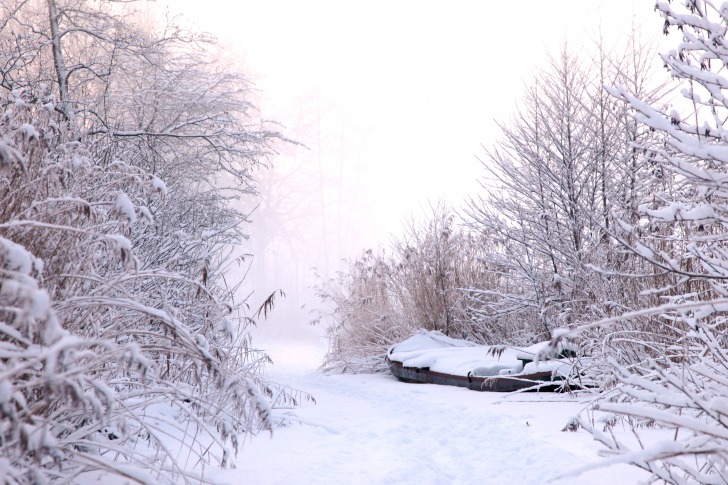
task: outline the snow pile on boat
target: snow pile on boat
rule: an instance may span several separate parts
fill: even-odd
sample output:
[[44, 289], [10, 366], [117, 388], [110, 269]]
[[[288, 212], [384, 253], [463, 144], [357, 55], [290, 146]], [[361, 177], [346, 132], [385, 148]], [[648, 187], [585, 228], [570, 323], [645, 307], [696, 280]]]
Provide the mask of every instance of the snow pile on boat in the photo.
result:
[[526, 375], [543, 372], [550, 372], [567, 377], [572, 369], [572, 363], [564, 359], [551, 359], [548, 354], [549, 342], [543, 342], [524, 348], [515, 348], [500, 346], [481, 346], [467, 341], [450, 338], [437, 331], [420, 330], [408, 339], [391, 347], [388, 352], [389, 360], [402, 363], [403, 367], [425, 369], [435, 372], [457, 376], [474, 376], [485, 377]]

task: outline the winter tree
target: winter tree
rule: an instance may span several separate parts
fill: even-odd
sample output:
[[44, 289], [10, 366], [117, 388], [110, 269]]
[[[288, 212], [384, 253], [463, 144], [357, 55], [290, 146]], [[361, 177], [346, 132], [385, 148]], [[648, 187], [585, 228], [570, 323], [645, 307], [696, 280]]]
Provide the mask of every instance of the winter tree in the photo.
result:
[[522, 108], [512, 126], [502, 125], [503, 139], [490, 153], [484, 165], [495, 182], [486, 199], [471, 204], [471, 212], [475, 225], [496, 236], [503, 254], [492, 252], [498, 264], [509, 268], [514, 278], [514, 289], [500, 297], [495, 315], [519, 313], [530, 320], [540, 322], [542, 335], [549, 337], [554, 328], [570, 322], [575, 310], [572, 305], [582, 298], [573, 291], [584, 286], [578, 280], [582, 273], [581, 269], [600, 242], [598, 235], [599, 226], [588, 215], [603, 213], [597, 191], [600, 187], [597, 157], [606, 158], [597, 148], [600, 133], [592, 128], [592, 111], [587, 103], [586, 69], [579, 59], [563, 50], [558, 58], [552, 59], [550, 69], [539, 74], [522, 103]]
[[727, 7], [713, 1], [690, 1], [676, 3], [658, 2], [657, 8], [664, 18], [664, 33], [681, 36], [678, 47], [660, 56], [684, 98], [667, 110], [634, 94], [625, 86], [617, 86], [609, 92], [625, 102], [635, 120], [660, 135], [654, 142], [634, 144], [660, 181], [653, 193], [643, 198], [634, 217], [619, 219], [618, 235], [625, 248], [668, 277], [666, 284], [651, 291], [663, 304], [621, 316], [616, 323], [643, 315], [652, 315], [655, 335], [668, 337], [646, 343], [657, 350], [656, 355], [639, 365], [614, 367], [620, 382], [617, 397], [599, 405], [600, 409], [628, 417], [640, 436], [639, 426], [660, 426], [676, 430], [672, 441], [655, 445], [639, 440], [639, 449], [631, 448], [586, 419], [583, 424], [616, 455], [612, 460], [628, 462], [651, 472], [654, 478], [669, 483], [726, 483], [728, 479], [728, 441], [727, 402], [728, 356], [725, 337], [728, 264], [726, 249], [726, 172], [728, 137], [725, 125], [728, 115], [725, 91], [728, 81], [724, 73], [728, 56], [726, 43]]
[[236, 196], [254, 191], [249, 183], [249, 168], [265, 161], [274, 132], [266, 131], [252, 115], [245, 78], [216, 63], [213, 39], [186, 32], [172, 23], [158, 29], [128, 2], [66, 0], [10, 1], [0, 5], [0, 97], [4, 113], [0, 121], [0, 417], [0, 472], [13, 483], [39, 483], [56, 479], [74, 480], [80, 473], [101, 469], [143, 483], [174, 483], [205, 479], [180, 462], [228, 464], [242, 434], [272, 427], [271, 403], [289, 398], [257, 377], [265, 356], [252, 350], [245, 326], [250, 322], [226, 270], [231, 264], [232, 246], [245, 236], [240, 225], [246, 218], [230, 205]]
[[605, 83], [627, 78], [641, 90], [648, 74], [640, 53], [619, 57], [607, 55], [603, 46], [599, 45], [593, 59], [581, 59], [563, 48], [558, 57], [552, 58], [548, 68], [538, 73], [520, 104], [521, 108], [511, 123], [501, 125], [502, 137], [495, 147], [487, 150], [483, 165], [487, 172], [484, 182], [484, 195], [472, 200], [468, 210], [472, 227], [486, 235], [494, 243], [484, 251], [491, 268], [504, 276], [502, 287], [481, 291], [475, 305], [485, 326], [495, 328], [509, 321], [531, 322], [527, 331], [535, 339], [550, 338], [556, 328], [607, 316], [635, 304], [620, 276], [620, 266], [629, 263], [609, 236], [613, 211], [627, 210], [635, 205], [632, 199], [640, 191], [636, 184], [623, 181], [638, 180], [641, 166], [633, 163], [629, 142], [650, 135], [626, 123], [625, 111], [602, 91]]

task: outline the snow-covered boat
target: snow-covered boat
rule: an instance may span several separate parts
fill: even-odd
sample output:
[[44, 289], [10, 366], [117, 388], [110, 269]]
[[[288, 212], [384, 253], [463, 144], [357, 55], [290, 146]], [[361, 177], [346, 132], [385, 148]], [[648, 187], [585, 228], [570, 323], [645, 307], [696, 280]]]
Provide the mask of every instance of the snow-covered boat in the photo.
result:
[[566, 382], [565, 378], [572, 373], [574, 363], [564, 358], [550, 358], [546, 352], [548, 348], [548, 342], [544, 342], [525, 348], [514, 348], [482, 346], [466, 341], [453, 339], [439, 332], [421, 330], [410, 338], [390, 348], [387, 355], [387, 363], [392, 374], [401, 381], [410, 382], [452, 385], [479, 391], [511, 392], [531, 388], [535, 390], [550, 391], [562, 390]]

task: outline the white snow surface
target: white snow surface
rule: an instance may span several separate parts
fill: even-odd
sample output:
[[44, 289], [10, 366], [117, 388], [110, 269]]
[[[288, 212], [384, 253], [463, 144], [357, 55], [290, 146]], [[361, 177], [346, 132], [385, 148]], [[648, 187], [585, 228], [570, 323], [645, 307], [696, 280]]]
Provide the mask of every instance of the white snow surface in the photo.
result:
[[[507, 348], [497, 353], [492, 353], [493, 347], [476, 345], [470, 342], [450, 338], [439, 332], [420, 330], [410, 338], [390, 348], [388, 354], [390, 360], [401, 362], [405, 368], [428, 368], [432, 371], [461, 376], [475, 375], [480, 376], [515, 375], [551, 371], [568, 375], [572, 364], [565, 360], [545, 360], [545, 352], [549, 342], [542, 342], [526, 348]], [[533, 360], [524, 366], [521, 359]]]
[[155, 176], [153, 176], [151, 180], [151, 183], [153, 190], [158, 192], [162, 194], [162, 196], [166, 196], [167, 192], [167, 187], [165, 182], [161, 179]]
[[120, 192], [117, 195], [114, 205], [114, 209], [131, 223], [133, 223], [137, 220], [135, 211], [134, 206], [126, 193]]
[[[321, 349], [314, 346], [278, 345], [269, 348], [276, 364], [268, 373], [271, 380], [309, 392], [315, 397], [316, 403], [303, 401], [300, 407], [273, 409], [273, 421], [285, 423], [271, 434], [263, 433], [246, 440], [235, 461], [235, 468], [221, 469], [211, 466], [193, 470], [218, 483], [237, 484], [397, 485], [484, 484], [502, 485], [569, 484], [590, 485], [634, 484], [646, 480], [647, 474], [634, 467], [621, 464], [599, 469], [601, 447], [586, 431], [566, 432], [561, 431], [570, 419], [584, 409], [588, 403], [567, 394], [539, 393], [509, 395], [500, 393], [478, 392], [451, 386], [401, 383], [389, 374], [325, 376], [314, 370], [320, 363]], [[126, 481], [98, 473], [89, 473], [77, 481], [80, 485], [120, 485]], [[621, 440], [629, 442], [629, 431], [618, 426], [615, 430]], [[589, 469], [576, 477], [567, 473], [585, 467]], [[190, 465], [196, 461], [180, 456], [181, 463]]]
[[261, 434], [245, 443], [234, 470], [208, 469], [205, 475], [223, 483], [288, 484], [489, 484], [526, 485], [552, 483], [558, 485], [577, 484], [584, 485], [631, 484], [647, 478], [641, 470], [624, 465], [592, 469], [578, 476], [558, 477], [570, 471], [601, 460], [597, 454], [600, 447], [585, 431], [561, 432], [570, 417], [578, 413], [586, 404], [563, 396], [543, 393], [511, 396], [497, 393], [477, 392], [450, 386], [402, 383], [386, 374], [326, 376], [315, 373], [280, 375], [277, 379], [313, 393], [317, 404], [305, 403], [295, 411], [287, 426], [277, 429], [272, 438]]

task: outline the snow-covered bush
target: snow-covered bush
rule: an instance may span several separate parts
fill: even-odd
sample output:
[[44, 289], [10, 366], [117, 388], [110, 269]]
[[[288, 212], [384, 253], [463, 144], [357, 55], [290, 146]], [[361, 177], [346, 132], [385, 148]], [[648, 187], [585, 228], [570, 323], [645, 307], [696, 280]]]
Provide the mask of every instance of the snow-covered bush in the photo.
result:
[[[273, 392], [254, 375], [261, 357], [251, 351], [235, 320], [234, 309], [204, 282], [194, 281], [178, 271], [140, 261], [130, 238], [154, 237], [153, 210], [175, 200], [163, 197], [162, 181], [120, 161], [103, 166], [96, 163], [83, 143], [69, 140], [47, 98], [32, 102], [23, 92], [10, 92], [0, 124], [0, 363], [0, 468], [12, 483], [38, 483], [95, 469], [105, 469], [139, 481], [176, 483], [175, 474], [189, 478], [190, 472], [179, 465], [177, 448], [181, 445], [198, 461], [226, 464], [241, 434], [272, 427], [270, 406], [261, 389]], [[155, 414], [154, 405], [160, 405], [169, 411]], [[177, 429], [179, 434], [171, 439], [167, 434]]]
[[129, 9], [134, 3], [51, 0], [33, 3], [11, 0], [0, 5], [0, 231], [0, 475], [13, 483], [41, 483], [58, 478], [73, 481], [80, 472], [103, 469], [145, 484], [189, 482], [208, 463], [227, 465], [243, 434], [273, 427], [270, 402], [289, 398], [259, 378], [258, 370], [268, 357], [251, 347], [242, 301], [235, 300], [236, 285], [224, 276], [232, 261], [233, 245], [245, 237], [239, 225], [246, 219], [230, 203], [238, 194], [252, 192], [247, 170], [266, 156], [268, 139], [277, 137], [249, 119], [245, 79], [213, 62], [214, 41], [168, 24], [159, 33], [136, 20], [150, 20]]
[[643, 192], [644, 165], [630, 144], [652, 136], [648, 130], [630, 121], [625, 113], [603, 89], [604, 84], [625, 80], [635, 92], [649, 91], [643, 79], [649, 75], [642, 59], [645, 54], [635, 39], [620, 60], [606, 55], [604, 46], [594, 45], [597, 55], [587, 58], [568, 51], [566, 47], [535, 75], [532, 84], [519, 104], [520, 109], [511, 122], [501, 124], [501, 138], [486, 153], [483, 166], [487, 174], [483, 181], [484, 191], [469, 202], [470, 226], [485, 235], [491, 244], [482, 251], [489, 270], [499, 275], [501, 284], [478, 292], [480, 315], [484, 322], [525, 321], [536, 323], [540, 338], [550, 338], [556, 328], [590, 321], [636, 307], [641, 283], [621, 276], [637, 259], [626, 253], [609, 236], [614, 224], [612, 214], [615, 210], [631, 216]]
[[400, 310], [390, 291], [390, 276], [392, 268], [386, 255], [367, 250], [356, 260], [348, 262], [348, 267], [337, 274], [336, 278], [322, 280], [316, 289], [318, 296], [327, 309], [322, 311], [312, 323], [326, 325], [329, 342], [329, 346], [323, 368], [325, 372], [358, 372], [385, 371], [384, 356], [389, 345], [396, 341], [411, 329], [403, 323]]
[[453, 337], [484, 343], [510, 343], [518, 334], [504, 327], [484, 327], [474, 316], [469, 296], [473, 288], [485, 288], [489, 285], [480, 260], [482, 243], [474, 237], [456, 227], [453, 212], [442, 205], [434, 206], [430, 218], [419, 225], [413, 221], [406, 225], [404, 236], [393, 242], [390, 254], [366, 251], [334, 279], [323, 281], [318, 288], [318, 296], [331, 311], [317, 319], [328, 325], [330, 345], [324, 368], [331, 371], [350, 372], [385, 370], [384, 357], [389, 346], [407, 338], [420, 329], [437, 330]]
[[[635, 146], [652, 168], [653, 176], [664, 182], [651, 193], [643, 195], [634, 218], [620, 217], [615, 233], [624, 247], [647, 263], [664, 278], [663, 283], [648, 292], [663, 304], [626, 315], [615, 323], [629, 322], [629, 317], [650, 315], [660, 338], [644, 339], [645, 335], [635, 336], [652, 358], [628, 366], [617, 360], [612, 363], [619, 385], [598, 408], [623, 417], [634, 426], [638, 441], [632, 446], [618, 440], [607, 430], [584, 419], [583, 423], [608, 449], [613, 461], [627, 462], [651, 472], [654, 479], [675, 484], [698, 483], [722, 484], [728, 482], [728, 359], [726, 333], [728, 258], [725, 247], [728, 234], [726, 175], [728, 136], [725, 125], [728, 114], [728, 101], [725, 96], [726, 77], [728, 8], [716, 2], [690, 0], [683, 2], [658, 2], [657, 8], [664, 17], [664, 33], [682, 36], [677, 48], [660, 56], [684, 98], [666, 110], [618, 85], [609, 92], [626, 102], [634, 119], [660, 135], [656, 142], [641, 142]], [[645, 438], [642, 426], [657, 426], [675, 429], [673, 439], [666, 443], [654, 443]], [[603, 325], [605, 332], [614, 327]]]
[[[610, 451], [604, 454], [613, 462], [627, 462], [652, 473], [654, 478], [672, 484], [696, 483], [705, 484], [724, 484], [728, 478], [728, 379], [728, 354], [724, 337], [725, 323], [722, 317], [713, 323], [695, 321], [693, 330], [686, 332], [680, 340], [674, 342], [671, 355], [629, 368], [615, 366], [619, 386], [595, 407], [599, 410], [625, 418], [637, 437], [636, 444], [631, 444], [618, 437], [611, 431], [620, 420], [610, 419], [598, 424], [586, 417], [580, 418], [580, 424]], [[661, 427], [674, 430], [673, 440], [656, 443], [648, 436], [643, 436], [645, 428]]]

